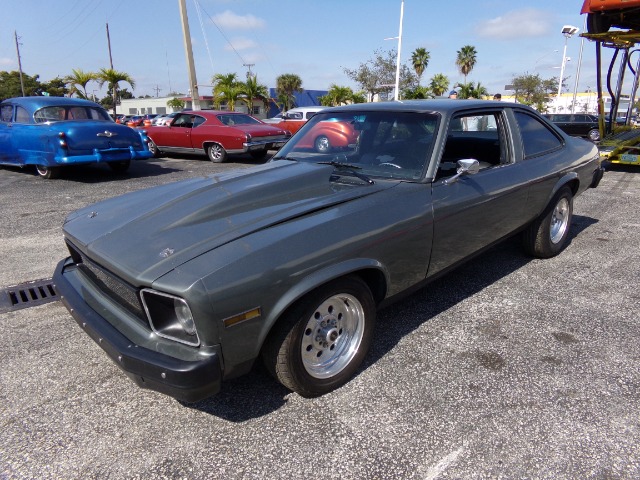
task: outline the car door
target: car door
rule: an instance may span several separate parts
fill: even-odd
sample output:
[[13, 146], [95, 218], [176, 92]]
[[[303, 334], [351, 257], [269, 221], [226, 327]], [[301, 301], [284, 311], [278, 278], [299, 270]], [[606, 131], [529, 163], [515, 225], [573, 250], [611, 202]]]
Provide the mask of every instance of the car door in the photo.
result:
[[[528, 194], [527, 175], [522, 163], [515, 162], [514, 147], [505, 113], [500, 110], [476, 113], [454, 117], [450, 122], [447, 140], [441, 153], [438, 175], [432, 185], [432, 193], [434, 221], [434, 233], [431, 260], [427, 275], [433, 275], [499, 240], [515, 230], [526, 221], [522, 215]], [[481, 170], [475, 174], [465, 174], [451, 180], [456, 173], [457, 160], [470, 158], [479, 160]]]
[[9, 104], [0, 106], [0, 162], [5, 163], [14, 163], [16, 154], [12, 140], [13, 122], [13, 105]]
[[168, 146], [180, 151], [189, 152], [193, 152], [194, 150], [191, 137], [194, 120], [196, 115], [189, 113], [178, 114], [168, 129], [162, 132], [167, 141], [165, 146]]

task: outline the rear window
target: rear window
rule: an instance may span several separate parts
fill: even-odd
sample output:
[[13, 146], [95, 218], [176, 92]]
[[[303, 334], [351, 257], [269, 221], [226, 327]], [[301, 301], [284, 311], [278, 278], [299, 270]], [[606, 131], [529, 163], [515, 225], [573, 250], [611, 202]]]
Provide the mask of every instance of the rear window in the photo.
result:
[[519, 127], [524, 149], [525, 157], [529, 157], [536, 156], [555, 149], [561, 147], [561, 140], [540, 121], [536, 118], [523, 112], [515, 112], [515, 117]]
[[48, 106], [50, 107], [45, 107], [35, 112], [34, 119], [36, 123], [52, 122], [70, 120], [93, 120], [112, 121], [111, 117], [105, 111], [95, 107], [75, 106]]

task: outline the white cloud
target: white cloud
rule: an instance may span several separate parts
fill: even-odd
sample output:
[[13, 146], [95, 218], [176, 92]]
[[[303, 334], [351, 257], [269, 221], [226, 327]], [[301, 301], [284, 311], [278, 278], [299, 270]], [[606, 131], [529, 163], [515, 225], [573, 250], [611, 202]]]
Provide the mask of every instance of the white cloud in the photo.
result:
[[14, 64], [14, 60], [10, 58], [2, 57], [0, 57], [0, 65], [5, 66], [12, 65]]
[[522, 9], [508, 12], [498, 17], [480, 23], [476, 30], [479, 36], [500, 39], [504, 39], [534, 37], [538, 37], [546, 35], [550, 32], [551, 23], [551, 18], [549, 14], [540, 10], [532, 9]]
[[245, 50], [257, 47], [257, 43], [250, 39], [242, 37], [236, 37], [230, 41], [233, 47], [229, 45], [225, 45], [225, 50], [231, 50], [235, 49], [236, 51]]
[[262, 19], [250, 14], [246, 15], [238, 15], [228, 9], [226, 11], [213, 17], [213, 21], [221, 28], [236, 29], [246, 29], [265, 28], [266, 22]]

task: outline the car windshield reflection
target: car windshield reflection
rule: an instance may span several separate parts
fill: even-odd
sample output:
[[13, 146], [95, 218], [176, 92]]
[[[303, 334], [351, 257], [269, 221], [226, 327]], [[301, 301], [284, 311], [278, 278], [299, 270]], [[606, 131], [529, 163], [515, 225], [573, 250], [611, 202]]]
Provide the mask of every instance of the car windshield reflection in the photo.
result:
[[321, 113], [315, 115], [281, 150], [275, 159], [293, 159], [304, 162], [323, 163], [338, 162], [351, 164], [358, 167], [358, 171], [365, 175], [374, 177], [416, 180], [422, 177], [424, 168], [431, 152], [438, 119], [437, 115], [409, 112]]

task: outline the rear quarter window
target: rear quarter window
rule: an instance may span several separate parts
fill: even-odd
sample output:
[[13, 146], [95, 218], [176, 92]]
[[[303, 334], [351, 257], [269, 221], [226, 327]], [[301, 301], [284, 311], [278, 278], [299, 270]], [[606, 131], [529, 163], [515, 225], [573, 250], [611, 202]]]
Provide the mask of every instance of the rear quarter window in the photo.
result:
[[0, 109], [0, 121], [5, 122], [11, 122], [12, 120], [13, 106], [11, 105], [3, 105]]
[[525, 158], [540, 155], [555, 149], [561, 147], [562, 143], [558, 136], [553, 132], [542, 122], [533, 116], [523, 112], [514, 112], [517, 123], [519, 128], [525, 154]]

